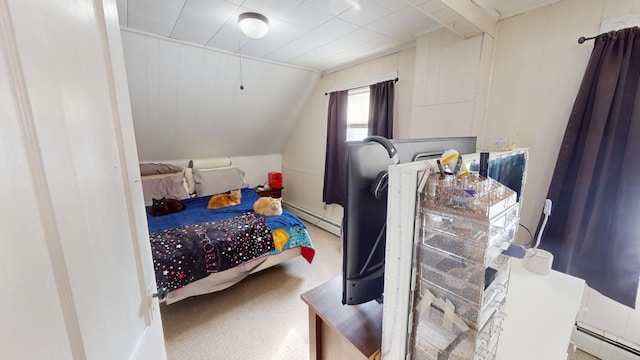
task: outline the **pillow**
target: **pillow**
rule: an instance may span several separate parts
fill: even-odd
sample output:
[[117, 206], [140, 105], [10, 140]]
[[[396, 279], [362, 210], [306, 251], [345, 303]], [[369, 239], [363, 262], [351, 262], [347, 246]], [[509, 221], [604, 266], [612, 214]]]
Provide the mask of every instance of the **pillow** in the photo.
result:
[[154, 198], [158, 199], [163, 197], [181, 200], [190, 198], [184, 185], [184, 177], [181, 171], [180, 173], [162, 175], [142, 176], [142, 185], [145, 205], [151, 205], [153, 197]]
[[183, 178], [183, 185], [188, 195], [192, 194], [196, 191], [193, 189], [193, 185], [190, 186], [188, 178], [190, 178], [192, 183], [193, 181], [190, 169], [185, 168], [180, 172], [176, 173], [164, 174], [158, 174], [143, 176], [141, 178], [146, 180], [153, 179], [158, 179], [166, 177], [182, 174]]
[[175, 165], [159, 163], [139, 163], [141, 176], [153, 175], [158, 174], [167, 174], [179, 172], [183, 170], [183, 168]]
[[203, 170], [204, 169], [193, 169], [193, 176], [195, 184], [195, 190], [198, 196], [212, 195], [217, 194], [224, 193], [231, 190], [243, 188], [247, 186], [247, 184], [244, 179], [245, 173], [243, 170], [235, 167], [227, 167], [223, 168], [219, 168]]
[[194, 159], [189, 161], [188, 167], [196, 169], [207, 169], [227, 167], [231, 167], [231, 159], [227, 157], [219, 157], [217, 158], [208, 158]]

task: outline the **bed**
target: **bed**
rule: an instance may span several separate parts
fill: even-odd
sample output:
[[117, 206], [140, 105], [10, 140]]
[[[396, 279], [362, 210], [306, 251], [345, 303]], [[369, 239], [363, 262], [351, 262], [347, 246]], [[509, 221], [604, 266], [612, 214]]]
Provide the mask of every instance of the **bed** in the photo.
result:
[[[151, 216], [147, 204], [147, 218], [158, 292], [161, 301], [171, 304], [189, 297], [223, 290], [239, 282], [251, 273], [257, 272], [299, 256], [311, 263], [316, 252], [303, 221], [284, 208], [281, 216], [263, 216], [253, 212], [253, 203], [260, 197], [255, 190], [247, 187], [242, 170], [228, 165], [205, 169], [193, 168], [193, 162], [189, 162], [192, 167], [183, 168], [164, 163], [152, 163], [157, 167], [163, 167], [162, 174], [148, 172], [141, 166], [141, 170], [145, 203], [150, 203], [150, 199], [164, 197], [180, 199], [186, 206], [185, 210], [164, 216]], [[208, 211], [207, 205], [211, 195], [230, 191], [237, 188], [241, 189], [241, 204]]]

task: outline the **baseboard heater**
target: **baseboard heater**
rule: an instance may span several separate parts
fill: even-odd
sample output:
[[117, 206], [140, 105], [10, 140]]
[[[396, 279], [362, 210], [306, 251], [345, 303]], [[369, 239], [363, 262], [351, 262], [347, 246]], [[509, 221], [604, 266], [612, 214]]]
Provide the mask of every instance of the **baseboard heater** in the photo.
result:
[[640, 351], [617, 341], [585, 328], [581, 326], [576, 322], [575, 326], [577, 331], [595, 338], [599, 340], [607, 343], [617, 348], [628, 352], [637, 356], [640, 356]]
[[296, 205], [290, 203], [286, 201], [283, 201], [283, 207], [290, 211], [300, 218], [309, 222], [316, 226], [321, 228], [327, 231], [332, 233], [337, 236], [340, 236], [340, 225], [332, 221], [325, 219], [320, 215], [312, 212]]

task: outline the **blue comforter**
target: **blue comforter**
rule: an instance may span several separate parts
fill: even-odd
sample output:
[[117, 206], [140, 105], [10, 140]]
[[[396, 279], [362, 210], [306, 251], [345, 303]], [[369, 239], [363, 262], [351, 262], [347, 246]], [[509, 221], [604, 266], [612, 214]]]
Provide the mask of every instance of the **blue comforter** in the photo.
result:
[[[206, 209], [210, 196], [206, 196], [183, 200], [181, 201], [186, 205], [186, 209], [180, 212], [168, 215], [155, 217], [148, 215], [147, 216], [148, 226], [150, 234], [184, 225], [215, 221], [237, 216], [246, 212], [253, 212], [253, 204], [260, 197], [255, 190], [243, 187], [242, 191], [241, 204], [224, 208], [213, 210]], [[266, 223], [273, 229], [290, 227], [296, 225], [304, 226], [301, 220], [288, 211], [283, 209], [283, 214], [278, 216], [272, 216], [266, 217]], [[147, 206], [147, 214], [149, 210], [151, 206]]]

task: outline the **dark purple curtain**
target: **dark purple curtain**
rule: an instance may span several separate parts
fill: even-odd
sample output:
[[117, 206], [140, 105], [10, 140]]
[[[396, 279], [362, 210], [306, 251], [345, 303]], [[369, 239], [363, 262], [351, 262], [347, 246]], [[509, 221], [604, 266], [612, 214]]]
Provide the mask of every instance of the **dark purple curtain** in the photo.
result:
[[323, 202], [329, 204], [333, 203], [343, 205], [344, 203], [345, 179], [345, 147], [347, 123], [348, 91], [337, 91], [330, 93], [328, 113], [325, 164], [323, 196]]
[[634, 309], [640, 273], [640, 157], [640, 29], [636, 27], [599, 35], [595, 40], [594, 47], [565, 132], [548, 195], [553, 202], [553, 208], [541, 245], [554, 253], [554, 269], [585, 279], [588, 285], [602, 294]]
[[393, 125], [394, 103], [394, 88], [395, 80], [390, 80], [371, 85], [370, 86], [370, 94], [369, 117], [368, 136], [378, 135], [389, 139], [393, 139]]

